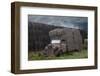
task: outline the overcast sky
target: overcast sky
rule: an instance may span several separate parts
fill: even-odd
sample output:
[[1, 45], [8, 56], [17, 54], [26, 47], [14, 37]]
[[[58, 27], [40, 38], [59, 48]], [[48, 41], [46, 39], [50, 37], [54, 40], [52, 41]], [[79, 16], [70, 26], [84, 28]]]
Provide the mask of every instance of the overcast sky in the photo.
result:
[[28, 21], [31, 22], [43, 23], [51, 25], [60, 26], [62, 26], [72, 28], [80, 29], [87, 30], [88, 22], [88, 18], [86, 17], [78, 17], [64, 16], [51, 16], [37, 15], [29, 15], [28, 17]]

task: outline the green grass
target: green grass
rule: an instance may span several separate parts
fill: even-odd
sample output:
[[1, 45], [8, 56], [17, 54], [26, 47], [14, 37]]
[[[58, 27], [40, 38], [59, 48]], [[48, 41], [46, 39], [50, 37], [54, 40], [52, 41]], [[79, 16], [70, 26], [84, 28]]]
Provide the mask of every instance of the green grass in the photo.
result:
[[56, 56], [50, 57], [46, 57], [42, 55], [40, 55], [37, 51], [36, 53], [32, 52], [29, 52], [28, 55], [28, 60], [46, 60], [59, 59], [77, 59], [84, 58], [88, 58], [88, 55], [87, 50], [81, 50], [79, 53], [78, 51], [76, 52], [77, 51], [73, 52], [65, 53], [57, 57]]

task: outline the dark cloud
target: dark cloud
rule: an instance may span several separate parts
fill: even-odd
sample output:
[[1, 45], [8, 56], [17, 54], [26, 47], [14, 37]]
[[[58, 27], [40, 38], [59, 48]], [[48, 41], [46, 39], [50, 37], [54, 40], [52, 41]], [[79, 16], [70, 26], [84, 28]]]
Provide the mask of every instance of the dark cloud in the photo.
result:
[[30, 15], [29, 14], [28, 19], [30, 22], [35, 22], [48, 24], [58, 26], [62, 26], [71, 28], [82, 29], [87, 30], [88, 22], [88, 18], [86, 17], [75, 17], [71, 16], [73, 17], [69, 16], [51, 16], [37, 15]]

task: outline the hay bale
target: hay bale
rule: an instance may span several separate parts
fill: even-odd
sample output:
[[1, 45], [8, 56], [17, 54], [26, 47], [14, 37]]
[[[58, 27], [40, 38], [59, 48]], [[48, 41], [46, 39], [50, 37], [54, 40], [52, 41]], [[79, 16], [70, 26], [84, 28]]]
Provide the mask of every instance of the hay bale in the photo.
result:
[[66, 41], [66, 49], [67, 47], [66, 51], [71, 51], [75, 49], [74, 44], [75, 46], [74, 42], [72, 29], [68, 28], [65, 28], [63, 29], [65, 33], [61, 38]]
[[60, 28], [56, 28], [58, 29], [51, 30], [49, 33], [49, 35], [51, 40], [56, 40], [54, 39], [58, 40], [56, 39], [61, 39], [61, 37], [64, 33], [64, 30]]
[[77, 29], [72, 29], [74, 37], [74, 44], [75, 50], [76, 50], [80, 51], [82, 48], [82, 37], [79, 30]]

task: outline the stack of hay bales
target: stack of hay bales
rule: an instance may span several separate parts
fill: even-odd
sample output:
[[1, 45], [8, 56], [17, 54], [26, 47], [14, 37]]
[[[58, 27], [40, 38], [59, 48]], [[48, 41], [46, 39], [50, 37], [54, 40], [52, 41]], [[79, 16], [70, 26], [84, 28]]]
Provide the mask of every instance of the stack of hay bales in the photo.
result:
[[69, 28], [56, 28], [58, 29], [51, 30], [49, 33], [49, 34], [51, 41], [54, 40], [60, 40], [60, 43], [52, 43], [47, 45], [44, 50], [45, 50], [45, 54], [48, 56], [56, 56], [63, 53], [78, 50], [76, 51], [81, 51], [82, 47], [82, 37], [80, 33], [80, 30], [79, 29]]

